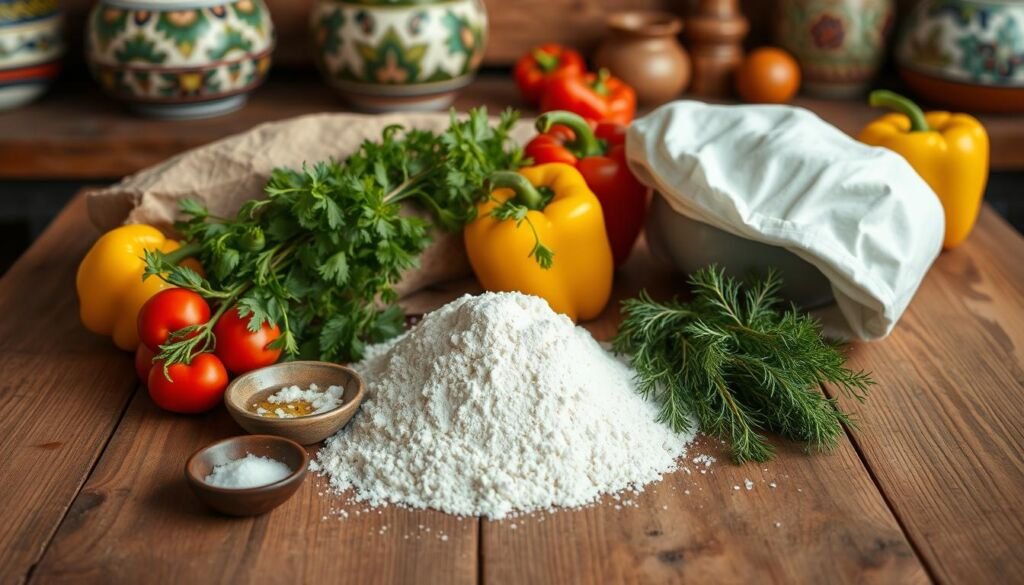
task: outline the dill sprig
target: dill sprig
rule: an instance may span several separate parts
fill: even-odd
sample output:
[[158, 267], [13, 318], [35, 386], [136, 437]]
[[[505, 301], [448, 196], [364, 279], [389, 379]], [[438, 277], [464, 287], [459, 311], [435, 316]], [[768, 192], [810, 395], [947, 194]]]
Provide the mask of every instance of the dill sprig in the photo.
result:
[[783, 310], [777, 294], [782, 280], [772, 271], [766, 278], [744, 287], [713, 265], [690, 276], [693, 297], [691, 301], [656, 302], [645, 292], [623, 303], [624, 318], [613, 344], [614, 351], [630, 356], [641, 393], [661, 404], [660, 419], [678, 431], [688, 431], [694, 418], [704, 433], [729, 441], [735, 462], [771, 460], [775, 451], [764, 434], [769, 431], [803, 443], [807, 449], [826, 450], [835, 447], [844, 431], [842, 425], [854, 425], [850, 415], [841, 410], [836, 401], [821, 394], [821, 384], [828, 383], [861, 402], [874, 382], [867, 373], [845, 368], [845, 357], [837, 345], [824, 339], [817, 320], [791, 307]]

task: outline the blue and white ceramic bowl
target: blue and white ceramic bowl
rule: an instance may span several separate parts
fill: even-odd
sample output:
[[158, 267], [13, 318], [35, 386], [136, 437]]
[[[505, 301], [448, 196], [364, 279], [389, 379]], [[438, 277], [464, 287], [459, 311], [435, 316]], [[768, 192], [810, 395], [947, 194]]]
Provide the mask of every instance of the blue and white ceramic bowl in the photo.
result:
[[59, 72], [60, 60], [64, 47], [61, 35], [62, 19], [58, 9], [57, 0], [0, 0], [0, 110], [13, 108], [29, 102], [43, 93]]

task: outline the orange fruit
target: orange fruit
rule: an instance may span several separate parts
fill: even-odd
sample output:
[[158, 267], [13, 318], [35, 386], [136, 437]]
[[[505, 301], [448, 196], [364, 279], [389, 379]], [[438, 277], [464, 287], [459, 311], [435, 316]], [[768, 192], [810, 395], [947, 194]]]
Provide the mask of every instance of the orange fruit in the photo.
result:
[[752, 103], [786, 103], [796, 94], [800, 84], [800, 69], [795, 59], [784, 50], [772, 47], [762, 47], [750, 52], [735, 73], [735, 84], [736, 90], [742, 100]]

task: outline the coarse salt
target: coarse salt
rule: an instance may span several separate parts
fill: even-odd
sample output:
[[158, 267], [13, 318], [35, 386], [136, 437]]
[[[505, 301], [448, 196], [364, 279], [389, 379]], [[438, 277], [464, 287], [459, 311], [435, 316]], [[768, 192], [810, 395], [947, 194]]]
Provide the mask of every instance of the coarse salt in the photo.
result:
[[272, 458], [257, 456], [250, 453], [243, 457], [214, 467], [209, 475], [204, 478], [205, 482], [211, 486], [233, 489], [244, 489], [265, 486], [279, 481], [291, 475], [292, 471], [287, 465]]
[[[331, 385], [324, 391], [319, 388], [317, 384], [312, 383], [307, 389], [303, 389], [296, 385], [284, 387], [267, 397], [266, 402], [285, 405], [289, 403], [303, 402], [308, 403], [313, 410], [304, 416], [323, 413], [334, 409], [341, 405], [344, 392], [344, 387]], [[256, 414], [263, 416], [272, 413], [278, 418], [296, 418], [296, 415], [281, 408], [277, 408], [271, 411], [257, 405]]]

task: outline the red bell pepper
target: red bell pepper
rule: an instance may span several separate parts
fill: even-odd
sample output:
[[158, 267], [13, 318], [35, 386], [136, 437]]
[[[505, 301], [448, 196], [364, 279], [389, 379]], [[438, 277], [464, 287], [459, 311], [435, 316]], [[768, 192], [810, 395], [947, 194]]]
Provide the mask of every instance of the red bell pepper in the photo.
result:
[[615, 122], [627, 125], [634, 119], [636, 108], [636, 95], [634, 90], [624, 82], [610, 75], [607, 69], [602, 69], [597, 73], [589, 73], [583, 76], [572, 77], [566, 76], [550, 79], [541, 98], [541, 111], [568, 110], [590, 120]]
[[586, 70], [584, 60], [579, 52], [554, 43], [547, 43], [534, 48], [528, 53], [519, 59], [515, 66], [514, 75], [517, 84], [526, 102], [533, 105], [538, 103], [549, 80], [559, 76], [581, 76]]
[[625, 160], [625, 126], [617, 123], [599, 122], [594, 129], [580, 116], [568, 111], [553, 111], [540, 115], [535, 124], [540, 134], [530, 141], [525, 148], [524, 154], [536, 164], [559, 162], [575, 166], [600, 201], [604, 214], [606, 232], [612, 249], [615, 266], [620, 266], [628, 257], [643, 226], [647, 208], [647, 188], [633, 176]]

